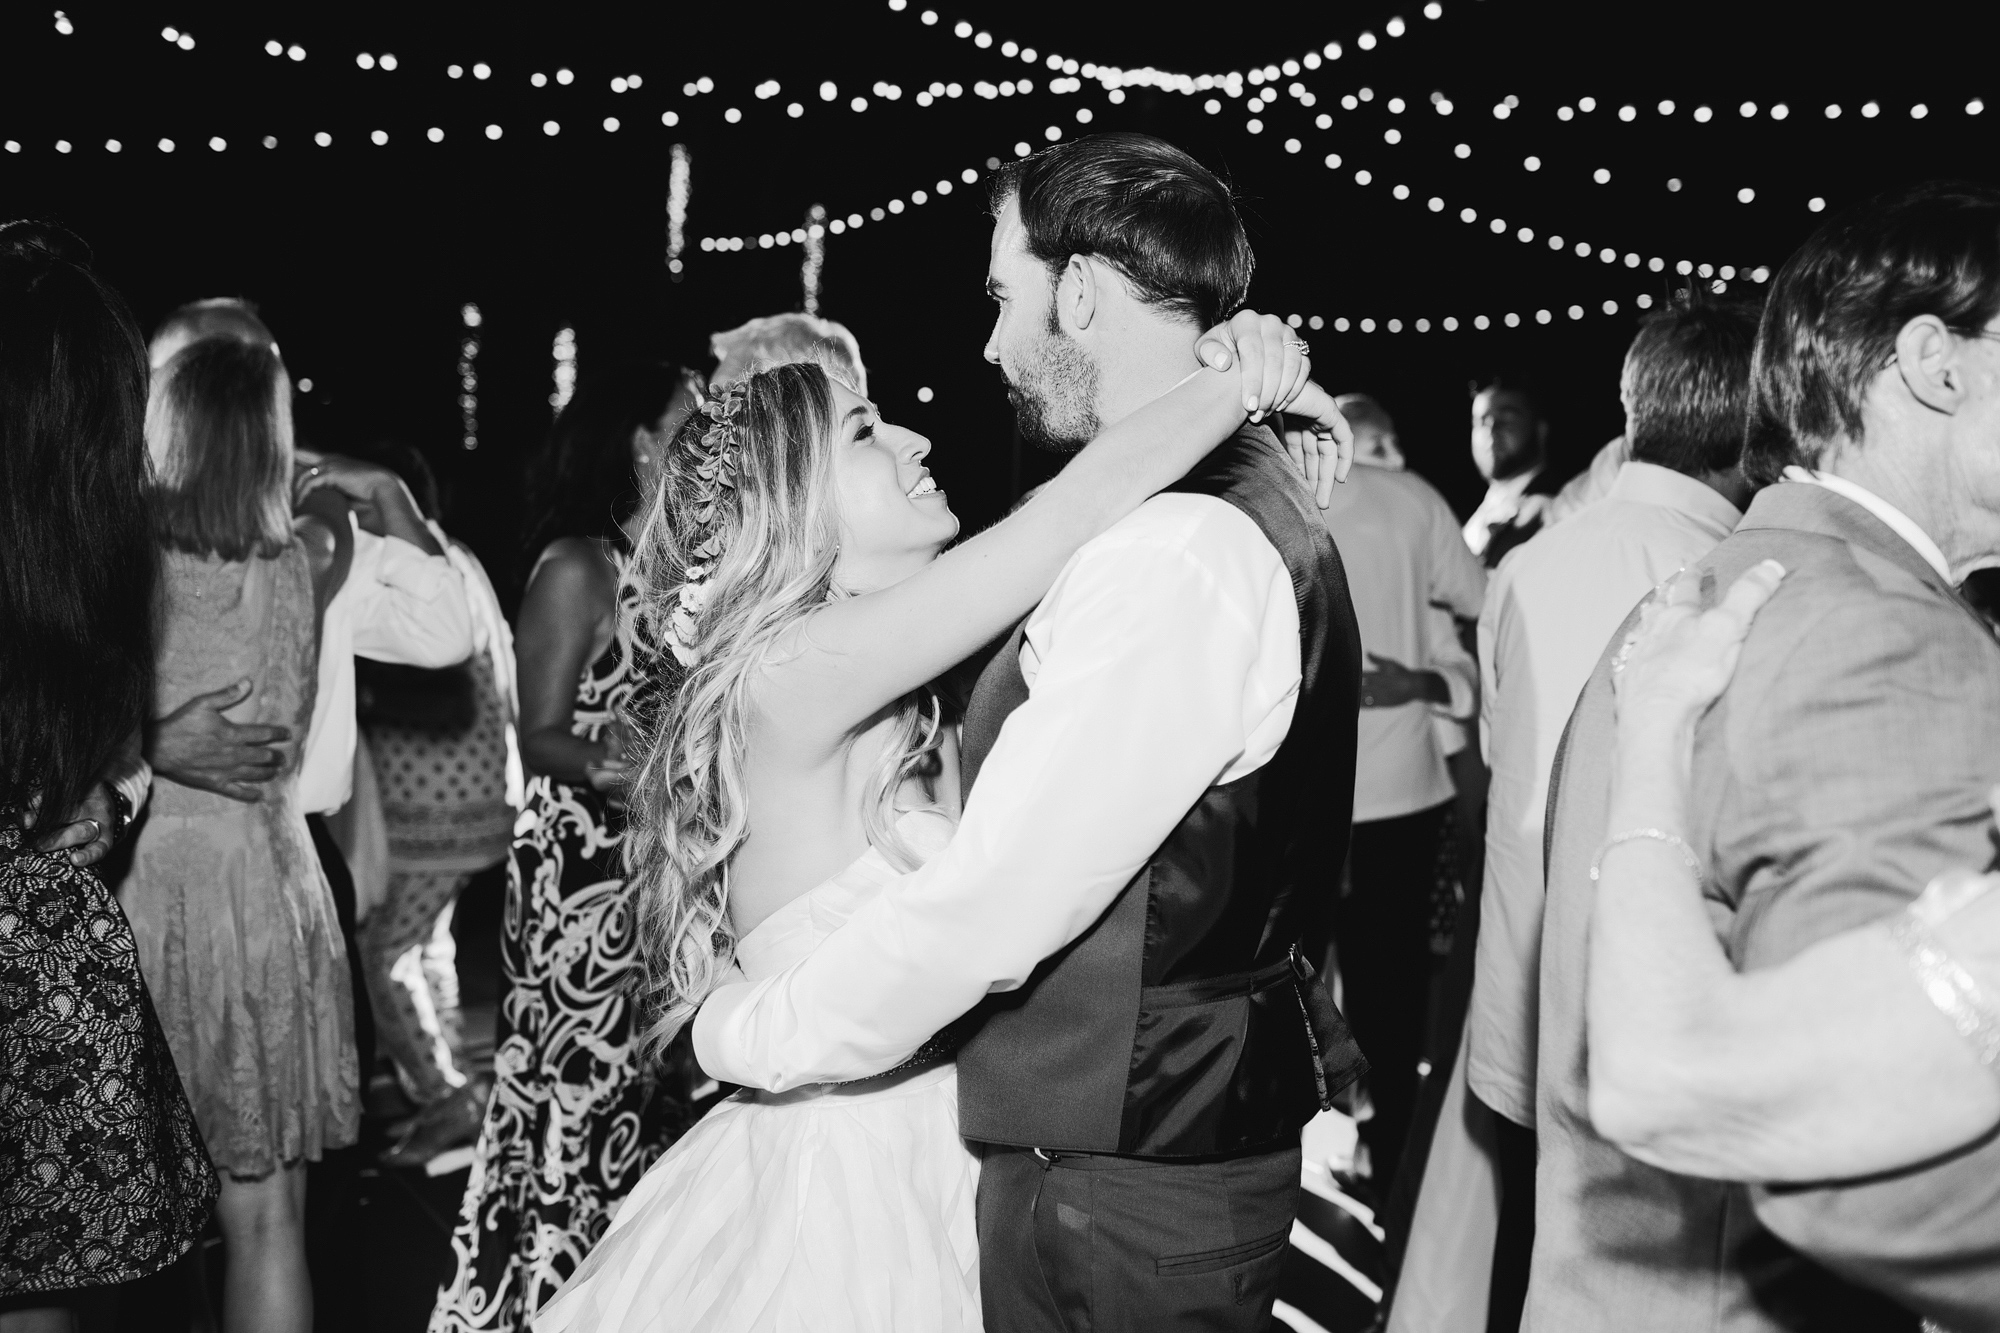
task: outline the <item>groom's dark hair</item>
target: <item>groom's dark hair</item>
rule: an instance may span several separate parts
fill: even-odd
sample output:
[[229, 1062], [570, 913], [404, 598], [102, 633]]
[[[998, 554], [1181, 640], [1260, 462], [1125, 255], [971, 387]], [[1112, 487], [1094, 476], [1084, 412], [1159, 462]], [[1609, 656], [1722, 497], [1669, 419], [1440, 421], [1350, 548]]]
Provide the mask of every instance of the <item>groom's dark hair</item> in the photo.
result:
[[1163, 140], [1137, 133], [1109, 133], [1087, 137], [1044, 150], [1001, 167], [990, 179], [990, 204], [997, 217], [1010, 198], [1018, 198], [1028, 251], [1058, 277], [1073, 255], [1092, 256], [1113, 266], [1127, 279], [1139, 300], [1179, 315], [1207, 329], [1242, 306], [1254, 269], [1254, 256], [1229, 187], [1188, 154]]

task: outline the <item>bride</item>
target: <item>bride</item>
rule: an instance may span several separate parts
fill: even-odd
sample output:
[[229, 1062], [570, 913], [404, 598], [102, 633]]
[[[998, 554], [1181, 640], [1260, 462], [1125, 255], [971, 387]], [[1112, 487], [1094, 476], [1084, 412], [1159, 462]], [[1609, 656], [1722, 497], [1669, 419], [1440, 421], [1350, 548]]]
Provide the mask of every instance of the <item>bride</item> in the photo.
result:
[[[923, 462], [931, 446], [816, 365], [786, 365], [757, 374], [691, 419], [676, 438], [639, 550], [652, 616], [686, 673], [665, 705], [631, 800], [654, 1050], [665, 1044], [732, 969], [759, 980], [796, 963], [895, 877], [919, 866], [949, 840], [960, 809], [956, 733], [931, 682], [1004, 632], [1036, 604], [1074, 553], [1253, 420], [1282, 409], [1313, 421], [1315, 434], [1289, 448], [1323, 506], [1352, 449], [1345, 425], [1281, 321], [1247, 312], [1203, 337], [1200, 369], [1160, 398], [1107, 428], [1015, 515], [940, 556], [959, 524]], [[860, 1082], [730, 1096], [650, 1169], [572, 1280], [533, 1320], [536, 1331], [977, 1330], [981, 1323], [974, 1207], [977, 1160], [959, 1138], [954, 1071], [947, 1054], [926, 1049], [899, 1069]]]

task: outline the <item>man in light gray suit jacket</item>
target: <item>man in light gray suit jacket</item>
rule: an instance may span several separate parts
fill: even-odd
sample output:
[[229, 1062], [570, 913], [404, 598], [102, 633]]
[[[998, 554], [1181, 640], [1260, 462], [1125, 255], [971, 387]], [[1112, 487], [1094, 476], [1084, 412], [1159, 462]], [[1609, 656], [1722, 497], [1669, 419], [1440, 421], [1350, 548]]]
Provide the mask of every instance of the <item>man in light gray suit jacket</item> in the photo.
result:
[[[1731, 684], [1696, 731], [1688, 829], [1720, 940], [1739, 971], [1776, 965], [1823, 938], [1901, 910], [1941, 870], [1992, 862], [1988, 792], [2000, 779], [2000, 646], [1953, 589], [1968, 570], [2000, 561], [2000, 189], [1930, 186], [1876, 200], [1826, 224], [1776, 277], [1758, 336], [1746, 470], [1767, 486], [1731, 537], [1700, 563], [1705, 588], [1724, 589], [1753, 563], [1772, 557], [1789, 573], [1752, 628]], [[1772, 1189], [1677, 1176], [1628, 1158], [1592, 1128], [1583, 999], [1593, 862], [1605, 839], [1613, 744], [1611, 668], [1630, 621], [1613, 638], [1574, 711], [1552, 784], [1541, 993], [1537, 1238], [1524, 1328], [1532, 1333], [1641, 1330], [1915, 1329], [1918, 1313], [1954, 1330], [2000, 1329], [2000, 1142], [1990, 1135], [1928, 1165], [1865, 1180]]]

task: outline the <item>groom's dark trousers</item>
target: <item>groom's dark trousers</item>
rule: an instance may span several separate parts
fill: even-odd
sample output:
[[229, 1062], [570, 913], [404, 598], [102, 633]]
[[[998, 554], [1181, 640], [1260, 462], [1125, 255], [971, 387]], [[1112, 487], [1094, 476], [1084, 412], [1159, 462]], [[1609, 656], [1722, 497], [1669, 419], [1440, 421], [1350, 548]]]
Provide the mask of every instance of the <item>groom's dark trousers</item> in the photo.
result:
[[1266, 1329], [1296, 1207], [1301, 1157], [1299, 1148], [1215, 1161], [1156, 1160], [988, 1146], [984, 1153], [978, 1195], [984, 1317], [987, 1333], [1142, 1333], [1187, 1330], [1248, 1333]]
[[[1172, 1333], [1266, 1328], [1301, 1186], [1299, 1128], [1366, 1067], [1351, 1035], [1297, 945], [1324, 931], [1319, 913], [1332, 896], [1326, 868], [1345, 859], [1352, 806], [1360, 645], [1337, 548], [1269, 430], [1252, 426], [1222, 445], [1175, 489], [1218, 498], [1249, 518], [1289, 572], [1300, 626], [1300, 685], [1287, 735], [1264, 766], [1204, 792], [1102, 916], [1016, 990], [993, 997], [970, 1016], [975, 1029], [957, 1053], [961, 1133], [985, 1147], [977, 1202], [983, 1312], [988, 1333]], [[964, 784], [976, 802], [978, 773], [1010, 714], [1029, 700], [1018, 631], [979, 675], [963, 723]], [[1190, 635], [1235, 632], [1220, 624], [1187, 626]]]

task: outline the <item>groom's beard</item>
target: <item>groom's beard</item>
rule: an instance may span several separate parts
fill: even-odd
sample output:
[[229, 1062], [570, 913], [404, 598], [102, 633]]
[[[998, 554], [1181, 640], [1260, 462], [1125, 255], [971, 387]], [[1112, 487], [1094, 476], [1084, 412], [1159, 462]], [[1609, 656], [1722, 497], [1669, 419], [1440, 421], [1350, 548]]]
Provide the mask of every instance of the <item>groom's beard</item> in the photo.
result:
[[1081, 346], [1057, 327], [1052, 327], [1035, 348], [1031, 359], [1006, 384], [1021, 436], [1035, 446], [1057, 452], [1074, 452], [1087, 444], [1098, 434], [1101, 424], [1095, 409], [1098, 387], [1098, 367]]

